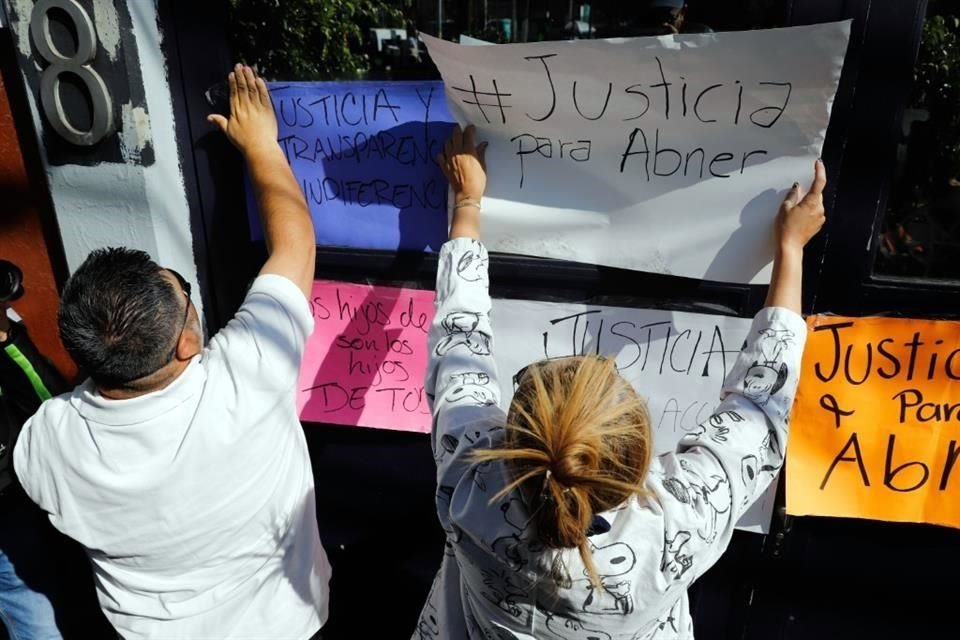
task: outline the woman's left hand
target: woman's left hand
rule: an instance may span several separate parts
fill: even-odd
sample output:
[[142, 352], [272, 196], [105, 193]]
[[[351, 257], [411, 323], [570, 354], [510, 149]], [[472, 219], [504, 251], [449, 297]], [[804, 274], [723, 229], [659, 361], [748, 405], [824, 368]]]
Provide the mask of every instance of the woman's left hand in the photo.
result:
[[486, 188], [485, 157], [486, 143], [476, 144], [475, 138], [476, 132], [474, 125], [470, 125], [463, 131], [458, 124], [454, 129], [441, 154], [437, 155], [437, 160], [456, 197], [455, 204], [465, 199], [480, 201]]
[[458, 124], [437, 160], [454, 193], [453, 212], [450, 229], [450, 238], [465, 237], [479, 241], [480, 231], [480, 202], [486, 188], [485, 159], [486, 143], [475, 144], [475, 128], [472, 124], [462, 131]]

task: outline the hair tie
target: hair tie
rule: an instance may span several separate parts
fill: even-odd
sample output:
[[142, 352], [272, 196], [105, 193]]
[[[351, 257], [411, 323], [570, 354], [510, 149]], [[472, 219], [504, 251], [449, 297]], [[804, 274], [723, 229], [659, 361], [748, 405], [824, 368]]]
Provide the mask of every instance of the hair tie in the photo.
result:
[[541, 500], [548, 500], [552, 498], [548, 490], [548, 484], [552, 474], [551, 469], [546, 469], [545, 476], [542, 485], [540, 494]]
[[[553, 474], [551, 470], [547, 468], [541, 489], [540, 496], [542, 501], [549, 501], [554, 498], [548, 489], [549, 482]], [[564, 495], [568, 495], [571, 491], [571, 487], [566, 487], [560, 492]]]

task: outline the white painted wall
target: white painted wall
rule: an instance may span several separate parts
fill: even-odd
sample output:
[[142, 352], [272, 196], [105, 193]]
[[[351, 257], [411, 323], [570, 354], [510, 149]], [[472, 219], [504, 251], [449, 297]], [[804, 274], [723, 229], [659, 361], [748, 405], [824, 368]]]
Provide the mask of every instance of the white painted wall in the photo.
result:
[[[69, 269], [75, 271], [92, 249], [109, 246], [125, 246], [146, 251], [161, 265], [175, 269], [195, 284], [197, 280], [189, 211], [181, 169], [166, 62], [162, 49], [155, 3], [151, 0], [135, 0], [128, 3], [138, 49], [148, 113], [122, 105], [122, 121], [117, 123], [126, 157], [132, 160], [147, 143], [153, 144], [155, 163], [146, 167], [135, 164], [102, 163], [96, 166], [47, 166], [47, 175]], [[94, 0], [94, 20], [98, 38], [110, 55], [116, 55], [120, 39], [119, 28], [112, 10], [114, 0]], [[31, 55], [28, 24], [15, 22], [10, 25], [22, 54]], [[35, 0], [2, 0], [20, 16], [29, 16]], [[36, 97], [31, 94], [31, 106], [37, 131], [41, 128]], [[194, 302], [202, 319], [203, 313], [198, 287], [194, 287]]]

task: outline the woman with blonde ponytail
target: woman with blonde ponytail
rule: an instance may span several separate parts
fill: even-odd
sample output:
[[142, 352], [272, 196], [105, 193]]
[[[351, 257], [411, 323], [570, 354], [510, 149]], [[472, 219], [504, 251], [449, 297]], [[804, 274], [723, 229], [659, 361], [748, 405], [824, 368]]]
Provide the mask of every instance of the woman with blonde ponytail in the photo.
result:
[[437, 283], [437, 314], [429, 336], [431, 355], [426, 384], [434, 415], [432, 442], [437, 468], [437, 509], [447, 539], [444, 559], [413, 637], [418, 639], [691, 640], [694, 634], [685, 588], [715, 563], [726, 548], [738, 518], [765, 491], [781, 466], [806, 332], [800, 309], [803, 248], [824, 224], [822, 193], [826, 180], [823, 164], [817, 160], [813, 185], [804, 196], [796, 183], [782, 202], [775, 226], [776, 254], [766, 306], [756, 315], [745, 346], [723, 385], [720, 404], [711, 417], [669, 453], [654, 457], [650, 422], [644, 402], [608, 358], [590, 356], [535, 362], [513, 376], [515, 392], [506, 413], [499, 407], [500, 383], [492, 354], [486, 249], [479, 243], [480, 201], [485, 189], [484, 144], [476, 145], [474, 128], [457, 128], [438, 159], [455, 193], [449, 241], [440, 250]]

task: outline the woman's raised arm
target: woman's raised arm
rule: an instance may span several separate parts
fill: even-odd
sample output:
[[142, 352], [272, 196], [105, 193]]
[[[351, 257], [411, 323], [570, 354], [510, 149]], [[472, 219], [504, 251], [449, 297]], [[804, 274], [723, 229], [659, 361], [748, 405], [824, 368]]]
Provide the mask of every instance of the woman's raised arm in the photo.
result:
[[737, 522], [749, 506], [762, 496], [783, 465], [790, 413], [797, 388], [807, 328], [800, 314], [803, 248], [824, 224], [822, 193], [826, 180], [823, 164], [818, 159], [811, 191], [801, 198], [799, 185], [795, 184], [781, 206], [776, 223], [777, 254], [765, 308], [757, 314], [747, 336], [745, 345], [723, 385], [720, 405], [708, 420], [682, 439], [675, 451], [658, 457], [652, 466], [648, 486], [664, 510], [664, 548], [661, 568], [667, 585], [675, 582], [690, 583], [714, 564], [727, 547]]
[[438, 492], [438, 511], [443, 527], [449, 531], [449, 511], [454, 501], [470, 499], [456, 489], [473, 464], [469, 454], [477, 448], [491, 448], [493, 434], [502, 433], [504, 415], [499, 406], [500, 387], [493, 355], [493, 338], [489, 315], [491, 307], [489, 291], [487, 250], [479, 241], [480, 205], [486, 182], [483, 161], [484, 145], [476, 146], [473, 126], [463, 130], [456, 126], [442, 153], [437, 159], [455, 195], [449, 241], [439, 251], [436, 287], [436, 315], [429, 334], [429, 360], [425, 387], [434, 417], [432, 435], [434, 456], [437, 464]]
[[826, 172], [822, 161], [818, 159], [815, 164], [815, 176], [810, 189], [802, 198], [799, 184], [795, 182], [780, 208], [776, 223], [776, 251], [772, 275], [765, 306], [784, 308], [799, 314], [801, 310], [802, 273], [803, 251], [806, 244], [823, 226], [825, 219], [822, 194], [826, 183]]

